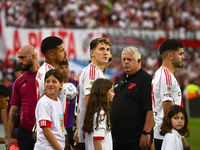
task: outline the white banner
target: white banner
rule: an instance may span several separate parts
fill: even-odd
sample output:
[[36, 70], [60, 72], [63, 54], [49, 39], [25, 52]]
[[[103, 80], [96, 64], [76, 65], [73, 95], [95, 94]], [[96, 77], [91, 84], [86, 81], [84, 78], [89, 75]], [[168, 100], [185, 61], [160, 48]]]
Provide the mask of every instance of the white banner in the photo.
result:
[[56, 36], [60, 37], [63, 41], [66, 50], [68, 54], [68, 59], [76, 58], [77, 59], [83, 61], [89, 61], [90, 59], [90, 54], [89, 45], [92, 39], [99, 37], [101, 37], [101, 33], [100, 30], [95, 30], [89, 29], [83, 30], [57, 29], [46, 29], [48, 28], [42, 29], [30, 29], [20, 28], [10, 27], [6, 27], [2, 30], [4, 30], [4, 39], [7, 53], [6, 58], [7, 59], [16, 59], [17, 57], [17, 53], [20, 48], [21, 47], [28, 44], [31, 45], [36, 48], [36, 49], [38, 53], [38, 59], [40, 60], [44, 60], [44, 57], [40, 50], [41, 43], [44, 38], [48, 36]]

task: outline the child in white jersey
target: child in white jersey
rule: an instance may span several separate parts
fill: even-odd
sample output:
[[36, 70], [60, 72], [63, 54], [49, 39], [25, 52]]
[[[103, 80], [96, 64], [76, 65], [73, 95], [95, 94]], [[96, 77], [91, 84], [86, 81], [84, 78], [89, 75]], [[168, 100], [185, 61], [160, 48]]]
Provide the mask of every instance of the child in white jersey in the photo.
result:
[[[183, 150], [183, 144], [183, 143], [182, 139], [185, 139], [181, 136], [187, 135], [185, 136], [188, 137], [190, 133], [188, 127], [188, 117], [186, 112], [185, 109], [178, 105], [173, 105], [167, 109], [166, 113], [163, 119], [163, 124], [162, 122], [160, 134], [163, 135], [165, 135], [163, 141], [161, 150]], [[184, 149], [184, 150], [188, 150], [191, 148], [189, 147], [187, 148]]]
[[113, 98], [115, 94], [114, 93], [114, 87], [112, 81], [105, 79], [100, 78], [95, 80], [92, 86], [90, 95], [87, 108], [86, 111], [85, 119], [84, 120], [83, 131], [84, 131], [90, 134], [86, 134], [85, 138], [85, 142], [86, 150], [98, 150], [96, 149], [105, 150], [112, 150], [112, 146], [111, 127], [110, 120], [109, 107], [109, 103]]
[[35, 145], [34, 150], [55, 150], [53, 149], [59, 150], [63, 150], [66, 148], [65, 143], [65, 136], [66, 132], [64, 128], [64, 119], [63, 114], [64, 112], [62, 108], [62, 104], [59, 98], [58, 97], [63, 85], [63, 79], [62, 75], [60, 71], [56, 69], [51, 69], [46, 73], [44, 81], [45, 81], [44, 85], [46, 94], [43, 95], [40, 99], [37, 104], [35, 113], [37, 126], [37, 140]]

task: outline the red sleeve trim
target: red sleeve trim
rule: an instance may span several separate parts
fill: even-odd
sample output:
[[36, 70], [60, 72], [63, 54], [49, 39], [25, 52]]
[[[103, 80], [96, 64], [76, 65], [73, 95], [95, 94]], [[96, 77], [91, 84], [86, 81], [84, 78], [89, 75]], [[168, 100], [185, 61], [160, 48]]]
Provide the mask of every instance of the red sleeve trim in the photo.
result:
[[67, 98], [66, 101], [66, 106], [64, 114], [64, 127], [65, 127], [67, 119], [68, 106], [67, 105]]
[[104, 137], [93, 137], [93, 140], [104, 140]]
[[43, 126], [51, 128], [51, 121], [46, 120], [43, 120], [39, 121], [40, 128], [41, 127], [45, 127]]

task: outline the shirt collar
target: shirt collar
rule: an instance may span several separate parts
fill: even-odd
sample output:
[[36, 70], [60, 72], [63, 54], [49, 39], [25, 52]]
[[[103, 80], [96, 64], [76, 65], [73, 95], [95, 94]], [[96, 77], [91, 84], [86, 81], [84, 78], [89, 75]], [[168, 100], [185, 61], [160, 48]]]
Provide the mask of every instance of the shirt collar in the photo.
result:
[[173, 133], [179, 137], [180, 138], [182, 138], [182, 136], [176, 129], [172, 128], [171, 132], [172, 130], [172, 134]]
[[[131, 77], [135, 76], [144, 69], [142, 67], [141, 69], [137, 71], [137, 72], [133, 74], [128, 76], [128, 78]], [[126, 74], [127, 75], [125, 72], [123, 76], [126, 78]]]

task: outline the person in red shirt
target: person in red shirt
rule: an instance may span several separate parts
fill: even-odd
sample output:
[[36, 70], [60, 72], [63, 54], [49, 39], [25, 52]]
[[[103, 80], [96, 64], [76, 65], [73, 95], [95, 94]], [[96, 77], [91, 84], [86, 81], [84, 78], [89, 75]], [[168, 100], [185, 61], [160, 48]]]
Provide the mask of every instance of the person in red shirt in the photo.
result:
[[36, 51], [34, 47], [30, 45], [26, 45], [22, 47], [21, 47], [18, 52], [18, 59], [19, 65], [20, 63], [22, 67], [24, 72], [14, 83], [12, 94], [12, 97], [10, 103], [12, 105], [10, 110], [8, 124], [8, 128], [9, 132], [6, 143], [7, 150], [9, 149], [11, 145], [16, 142], [12, 139], [13, 128], [14, 130], [13, 116], [15, 116], [20, 111], [19, 115], [20, 117], [20, 122], [18, 130], [18, 141], [20, 150], [32, 150], [34, 146], [34, 141], [32, 137], [32, 130], [35, 123], [35, 110], [37, 101], [36, 92], [35, 78], [37, 73], [37, 71], [40, 67], [37, 57], [37, 55]]

